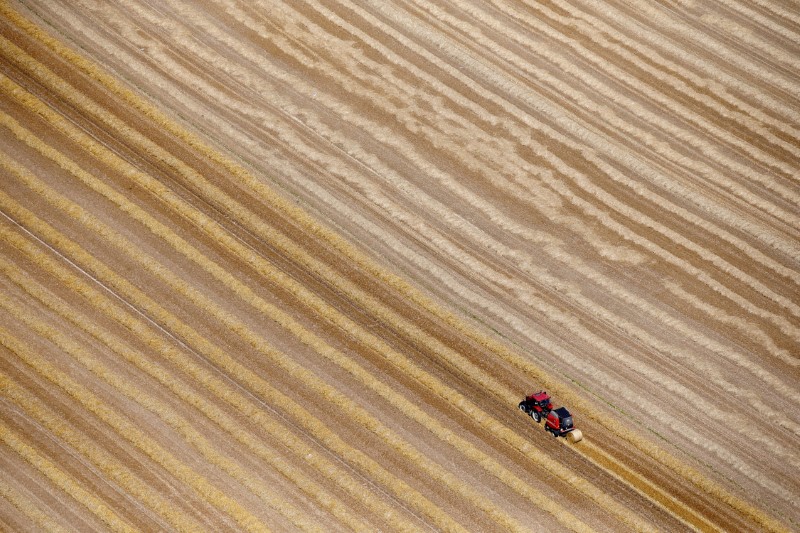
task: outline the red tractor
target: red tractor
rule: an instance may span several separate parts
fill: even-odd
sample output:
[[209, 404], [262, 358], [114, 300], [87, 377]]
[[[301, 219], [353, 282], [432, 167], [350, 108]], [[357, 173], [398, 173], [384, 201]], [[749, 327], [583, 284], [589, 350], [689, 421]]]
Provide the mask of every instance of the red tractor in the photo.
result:
[[563, 406], [554, 410], [549, 396], [545, 391], [540, 391], [529, 395], [523, 401], [519, 403], [519, 409], [531, 416], [535, 422], [539, 423], [544, 417], [545, 421], [545, 430], [550, 433], [555, 437], [561, 436], [566, 437], [573, 443], [579, 442], [582, 438], [582, 432], [573, 426], [573, 418], [569, 411]]

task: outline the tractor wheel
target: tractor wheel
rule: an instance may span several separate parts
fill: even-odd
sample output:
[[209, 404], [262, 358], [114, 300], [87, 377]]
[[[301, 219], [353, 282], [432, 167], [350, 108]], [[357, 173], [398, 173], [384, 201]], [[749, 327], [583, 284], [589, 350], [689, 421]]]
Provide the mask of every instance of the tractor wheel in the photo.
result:
[[578, 429], [574, 429], [573, 431], [568, 434], [568, 440], [572, 443], [576, 443], [581, 441], [583, 437], [582, 436], [582, 432]]
[[539, 423], [541, 420], [541, 415], [537, 412], [535, 410], [531, 410], [530, 413], [531, 418], [537, 423]]
[[525, 405], [524, 407], [524, 402], [520, 402], [518, 406], [518, 407], [521, 411], [526, 412]]

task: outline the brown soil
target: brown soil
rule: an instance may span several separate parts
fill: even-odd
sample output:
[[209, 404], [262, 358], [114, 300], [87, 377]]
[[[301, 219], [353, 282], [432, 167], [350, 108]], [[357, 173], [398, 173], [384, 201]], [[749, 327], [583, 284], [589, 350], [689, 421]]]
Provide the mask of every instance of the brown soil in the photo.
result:
[[[397, 2], [380, 4], [222, 0], [102, 2], [10, 1], [0, 19], [0, 169], [0, 288], [4, 318], [0, 323], [0, 469], [0, 529], [179, 529], [364, 530], [721, 530], [796, 529], [800, 516], [800, 326], [799, 19], [778, 3], [652, 4], [554, 2]], [[525, 393], [542, 388], [571, 410], [585, 439], [576, 445], [550, 436], [516, 408]]]

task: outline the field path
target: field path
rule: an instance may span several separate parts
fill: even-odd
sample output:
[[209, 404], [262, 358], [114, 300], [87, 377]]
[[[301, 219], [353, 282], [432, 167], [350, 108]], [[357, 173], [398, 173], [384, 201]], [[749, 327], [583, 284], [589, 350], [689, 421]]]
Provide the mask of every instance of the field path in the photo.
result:
[[[800, 20], [779, 3], [668, 4], [499, 1], [293, 2], [218, 0], [121, 2], [0, 0], [0, 467], [13, 474], [0, 482], [0, 529], [91, 530], [416, 531], [701, 531], [792, 530], [800, 525]], [[551, 437], [515, 407], [525, 393], [542, 388], [572, 411], [585, 439], [576, 444]]]

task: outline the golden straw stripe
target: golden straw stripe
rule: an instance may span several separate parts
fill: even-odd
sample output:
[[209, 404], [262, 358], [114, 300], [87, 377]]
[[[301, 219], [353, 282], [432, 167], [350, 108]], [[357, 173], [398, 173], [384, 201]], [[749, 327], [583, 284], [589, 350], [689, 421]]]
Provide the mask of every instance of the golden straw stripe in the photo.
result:
[[[309, 388], [328, 398], [331, 403], [347, 409], [352, 419], [359, 421], [402, 454], [427, 471], [434, 478], [445, 482], [451, 490], [461, 495], [508, 528], [519, 530], [524, 529], [491, 501], [487, 500], [417, 450], [343, 394], [306, 370], [285, 355], [265, 346], [263, 340], [246, 325], [218, 307], [213, 300], [198, 291], [170, 272], [143, 258], [125, 239], [76, 205], [57, 194], [34, 176], [14, 165], [6, 155], [0, 161], [19, 178], [43, 197], [81, 222], [89, 225], [122, 253], [130, 256], [144, 268], [165, 281], [173, 288], [211, 313], [296, 377], [309, 381]], [[29, 132], [25, 134], [18, 130], [27, 141], [35, 144], [77, 177], [118, 202], [120, 206], [187, 257], [225, 283], [248, 303], [256, 302], [262, 312], [288, 329], [303, 342], [348, 370], [358, 368], [358, 377], [391, 397], [392, 401], [410, 405], [413, 412], [426, 417], [428, 429], [448, 443], [452, 433], [408, 401], [403, 399], [362, 369], [356, 366], [344, 355], [328, 346], [322, 339], [308, 333], [300, 324], [277, 308], [256, 297], [249, 288], [242, 285], [225, 269], [210, 261], [162, 224], [109, 187], [79, 168], [60, 153], [50, 149]], [[529, 487], [495, 461], [488, 458], [481, 465], [503, 481], [511, 483], [561, 520], [579, 523], [570, 519], [570, 514], [539, 491]], [[197, 212], [184, 215], [200, 216], [207, 230], [214, 231], [221, 242], [232, 241], [234, 246], [242, 244], [222, 232], [217, 225]], [[94, 146], [101, 158], [110, 159], [114, 163], [128, 165], [109, 153], [100, 152], [100, 146]], [[462, 453], [484, 454], [465, 441]], [[129, 176], [153, 180], [133, 169], [125, 169]], [[165, 190], [161, 200], [172, 199], [175, 194]], [[46, 116], [52, 113], [41, 107], [38, 111]], [[5, 125], [11, 117], [0, 114]], [[599, 499], [604, 497], [599, 490], [593, 489]], [[626, 509], [620, 509], [622, 516], [630, 514]], [[78, 134], [78, 138], [88, 141], [84, 135]]]
[[10, 377], [0, 372], [0, 388], [4, 389], [4, 394], [31, 417], [48, 429], [54, 435], [77, 451], [85, 458], [92, 463], [112, 482], [124, 489], [126, 493], [140, 501], [166, 519], [172, 527], [180, 531], [198, 531], [203, 527], [193, 518], [186, 514], [142, 482], [138, 476], [86, 436], [80, 433], [64, 419], [63, 414], [57, 414], [31, 393], [12, 381]]
[[[686, 514], [679, 503], [672, 497], [658, 490], [651, 484], [640, 478], [630, 475], [620, 476], [615, 473], [613, 474], [628, 484], [634, 479], [633, 486], [642, 491], [644, 495], [660, 503], [673, 514], [681, 518]], [[378, 339], [372, 336], [365, 336], [361, 331], [355, 331], [355, 335], [360, 338], [365, 345], [376, 346], [379, 351], [385, 354], [393, 352], [390, 348]], [[430, 381], [427, 377], [406, 364], [402, 369], [424, 382], [433, 390], [443, 390], [442, 384]], [[494, 387], [495, 392], [500, 392], [508, 401], [513, 401], [514, 393], [496, 383]], [[518, 449], [525, 449], [528, 444], [517, 437], [515, 438], [506, 433], [505, 438], [510, 440]], [[481, 415], [476, 406], [469, 405], [469, 413], [472, 418], [478, 420], [486, 420], [486, 415]], [[589, 486], [583, 489], [589, 496], [597, 499], [602, 497], [598, 491]], [[457, 358], [458, 361], [455, 366], [464, 366], [469, 365], [463, 358], [454, 353], [448, 353], [449, 358]], [[355, 325], [344, 323], [339, 320], [336, 322], [353, 333]], [[446, 398], [453, 398], [455, 392], [446, 390], [440, 394]], [[277, 282], [285, 286], [292, 284], [292, 280], [284, 278]], [[447, 350], [440, 344], [431, 348], [435, 352], [441, 352]], [[167, 193], [164, 189], [153, 193], [164, 199]], [[599, 466], [607, 465], [609, 461], [597, 462], [596, 455], [591, 460]], [[695, 514], [691, 517], [700, 524], [706, 521]], [[295, 285], [293, 292], [303, 294], [303, 288]], [[462, 410], [466, 404], [466, 400], [458, 396]], [[208, 227], [208, 221], [202, 220], [197, 223], [203, 227]], [[623, 511], [617, 508], [617, 516], [624, 516]], [[478, 372], [473, 366], [472, 375]], [[558, 474], [554, 469], [550, 469], [551, 473]], [[421, 342], [425, 343], [427, 339], [422, 337]], [[119, 204], [122, 200], [118, 199], [114, 201]], [[426, 424], [433, 424], [431, 420]], [[497, 431], [496, 426], [491, 429]], [[305, 298], [311, 298], [307, 294]]]
[[[197, 347], [202, 354], [233, 378], [245, 384], [268, 403], [276, 405], [293, 416], [296, 423], [305, 428], [327, 447], [346, 460], [368, 474], [369, 478], [386, 486], [394, 496], [431, 519], [436, 526], [447, 531], [465, 531], [455, 521], [416, 490], [397, 478], [378, 463], [362, 452], [351, 447], [298, 404], [272, 387], [268, 382], [237, 362], [226, 353], [207, 341], [199, 334], [174, 318], [124, 279], [118, 276], [79, 247], [15, 202], [0, 190], [0, 208], [62, 252], [71, 256], [73, 260], [89, 269], [97, 278], [103, 280], [130, 301], [153, 315], [156, 321], [177, 333], [178, 337]], [[34, 254], [28, 242], [0, 225], [0, 235], [27, 253]], [[273, 357], [278, 355], [261, 340], [255, 342], [254, 346], [267, 356]], [[305, 378], [306, 386], [315, 387], [317, 383]], [[181, 286], [177, 292], [186, 295], [189, 289]], [[296, 372], [304, 372], [299, 368], [295, 368]]]
[[[596, 489], [590, 485], [584, 484], [582, 489], [587, 495], [599, 501], [604, 501], [604, 506], [615, 510], [615, 514], [620, 517], [633, 523], [637, 520], [628, 512], [617, 505], [611, 500], [605, 497]], [[529, 446], [523, 440], [517, 438], [516, 447], [521, 448]], [[477, 411], [473, 405], [469, 407], [474, 410], [471, 414], [474, 418], [481, 419], [481, 416], [475, 414]], [[373, 344], [377, 342], [381, 344], [377, 339], [371, 338], [367, 338], [367, 342]], [[447, 392], [441, 394], [445, 397], [451, 397], [453, 393]], [[203, 227], [207, 227], [207, 221], [200, 221], [199, 224]], [[158, 195], [163, 198], [166, 191], [158, 191]], [[558, 475], [560, 471], [551, 469], [552, 472]], [[650, 498], [649, 492], [643, 493]], [[416, 375], [418, 379], [420, 375], [418, 372]], [[299, 287], [297, 292], [302, 292]], [[429, 421], [426, 423], [430, 424], [433, 422]], [[405, 367], [406, 371], [409, 367]]]
[[[63, 390], [92, 413], [169, 472], [188, 486], [192, 488], [205, 500], [232, 517], [246, 531], [270, 531], [258, 519], [238, 503], [211, 484], [204, 476], [198, 474], [160, 446], [156, 441], [137, 428], [130, 420], [121, 413], [110, 407], [94, 394], [10, 334], [7, 329], [0, 327], [0, 343], [16, 354], [18, 358], [46, 379]], [[62, 338], [64, 345], [58, 347], [76, 353], [80, 352], [71, 341]]]
[[[327, 508], [348, 528], [361, 531], [369, 529], [365, 524], [352, 515], [343, 504], [298, 470], [288, 465], [272, 450], [248, 433], [247, 429], [208, 401], [201, 395], [194, 393], [160, 367], [129, 347], [118, 337], [100, 328], [88, 317], [76, 311], [34, 282], [21, 270], [0, 258], [0, 269], [12, 282], [62, 317], [72, 322], [113, 350], [117, 354], [153, 377], [188, 404], [195, 407], [229, 434], [265, 460], [291, 482], [313, 497], [323, 508]], [[152, 348], [153, 352], [175, 363], [220, 398], [234, 406], [254, 424], [264, 427], [266, 432], [294, 448], [300, 446], [287, 437], [288, 428], [268, 420], [257, 406], [226, 386], [223, 381], [189, 362], [173, 345], [163, 341], [142, 321], [119, 316], [119, 309], [104, 301], [97, 304], [99, 308], [132, 331]], [[100, 293], [76, 277], [65, 282], [85, 298], [92, 298], [96, 301], [102, 297]], [[345, 472], [340, 469], [332, 478], [337, 484], [345, 482]], [[312, 453], [311, 448], [305, 447], [296, 453], [305, 460]], [[52, 273], [53, 262], [42, 264], [42, 258], [37, 258], [40, 266], [47, 266]], [[199, 527], [188, 528], [196, 531]]]
[[[233, 460], [229, 458], [200, 433], [174, 409], [150, 395], [127, 379], [119, 376], [116, 372], [59, 330], [38, 319], [21, 305], [8, 299], [0, 300], [0, 306], [25, 324], [43, 338], [47, 339], [73, 358], [98, 377], [113, 387], [128, 398], [157, 416], [181, 435], [184, 439], [198, 450], [209, 463], [218, 466], [232, 477], [244, 485], [273, 509], [284, 516], [302, 530], [322, 532], [322, 528], [311, 522], [293, 505], [275, 493], [275, 489], [266, 486]], [[232, 501], [219, 500], [243, 517], [248, 517], [243, 508], [237, 510]], [[175, 462], [167, 456], [167, 464]]]
[[[696, 244], [689, 241], [673, 231], [660, 229], [656, 222], [646, 217], [645, 221], [659, 231], [665, 232], [668, 237], [687, 247], [726, 272], [738, 279], [751, 284], [769, 298], [776, 299], [796, 313], [800, 313], [800, 309], [788, 299], [775, 293], [756, 280], [750, 279], [747, 273], [732, 267], [727, 263]], [[551, 155], [549, 160], [568, 175], [572, 176], [581, 187], [586, 188], [596, 196], [598, 195], [618, 211], [635, 220], [642, 221], [637, 217], [637, 213], [589, 182], [584, 175], [576, 174], [570, 167], [558, 166], [560, 162]], [[755, 314], [764, 315], [777, 323], [791, 335], [799, 335], [791, 325], [787, 325], [785, 318], [759, 312], [753, 305], [739, 297], [708, 275], [697, 276], [714, 289], [724, 294]], [[564, 189], [561, 180], [545, 179], [548, 186], [557, 191], [591, 215], [607, 224], [608, 216], [594, 206], [588, 205], [569, 191]], [[642, 189], [624, 175], [610, 167], [600, 159], [594, 158], [593, 162], [609, 172], [609, 176], [642, 193]], [[654, 248], [654, 243], [643, 239], [637, 235], [632, 237], [630, 231], [622, 225], [614, 223], [609, 228], [634, 241], [648, 249]], [[734, 243], [737, 247], [763, 258], [762, 254], [739, 239], [735, 239], [725, 233], [719, 236]], [[655, 246], [654, 252], [668, 261], [684, 268], [688, 263]], [[653, 178], [658, 180], [662, 186], [666, 185], [668, 190], [674, 188], [669, 180], [665, 180], [656, 174], [651, 173]], [[663, 203], [664, 199], [644, 190], [643, 195], [659, 203]], [[688, 211], [674, 204], [670, 209], [686, 216]], [[292, 86], [297, 87], [303, 86], [302, 80], [290, 79]], [[710, 231], [710, 225], [701, 221], [701, 226]], [[313, 126], [318, 130], [326, 128], [318, 123]], [[529, 136], [527, 142], [524, 137], [519, 139], [522, 143], [529, 142]], [[778, 267], [781, 272], [786, 272], [786, 268]], [[697, 216], [689, 219], [698, 222]], [[370, 164], [377, 164], [373, 157]], [[344, 110], [336, 108], [340, 115]], [[469, 154], [463, 154], [464, 158], [469, 158]], [[183, 68], [175, 64], [174, 68]], [[281, 72], [272, 72], [280, 76]], [[220, 39], [225, 37], [216, 34]], [[388, 142], [394, 139], [383, 139]], [[698, 196], [692, 195], [693, 200]], [[693, 271], [698, 269], [691, 267]], [[264, 66], [262, 61], [259, 65]]]
[[[371, 263], [370, 259], [355, 250], [332, 233], [322, 228], [303, 214], [295, 207], [276, 197], [275, 202], [288, 212], [296, 216], [295, 220], [305, 223], [305, 227], [318, 235], [328, 237], [328, 241], [334, 243], [339, 246], [341, 250], [348, 250], [351, 258], [360, 257], [363, 261], [358, 264], [364, 265]], [[139, 101], [137, 97], [125, 89], [121, 89], [121, 93], [132, 98], [133, 104], [152, 112], [152, 114], [162, 120], [161, 124], [169, 124], [173, 126], [170, 131], [178, 136], [183, 135], [200, 145], [200, 141], [193, 137], [187, 132], [176, 125], [170, 123], [169, 119], [159, 113], [155, 108], [151, 108], [145, 103]], [[242, 168], [234, 165], [226, 160], [209, 148], [205, 147], [208, 155], [223, 164], [227, 164], [228, 169], [239, 177], [248, 176]], [[744, 502], [738, 501], [738, 504], [733, 506], [738, 509], [749, 509], [749, 514], [757, 519], [771, 521], [761, 512], [756, 510]], [[664, 452], [651, 445], [642, 439], [640, 439], [639, 445], [646, 443], [645, 450], [656, 459], [661, 458]], [[262, 191], [266, 191], [259, 197], [272, 199], [273, 192], [262, 183], [251, 179], [248, 185], [252, 184]], [[681, 471], [688, 472], [687, 468], [681, 461], [673, 460], [671, 466], [679, 466]], [[709, 487], [708, 483], [714, 484], [706, 479], [702, 483], [698, 477], [693, 477], [694, 483], [700, 483], [701, 486]], [[109, 86], [119, 86], [115, 79], [107, 78], [103, 83], [108, 82]], [[589, 412], [594, 411], [585, 402], [581, 402], [583, 410]], [[728, 494], [720, 487], [716, 486], [715, 494]], [[471, 328], [464, 328], [471, 336], [475, 334]], [[379, 274], [390, 276], [388, 273], [378, 270]], [[735, 501], [739, 499], [729, 500], [727, 497], [722, 499], [726, 501]], [[521, 366], [527, 366], [530, 364], [524, 361]], [[608, 421], [601, 421], [602, 425], [607, 425]], [[620, 428], [612, 428], [617, 432]], [[632, 437], [632, 432], [627, 436]], [[90, 69], [87, 71], [91, 72], [94, 70]], [[87, 61], [85, 65], [90, 65]], [[772, 524], [777, 524], [773, 520]], [[376, 269], [380, 269], [376, 265]], [[636, 444], [635, 440], [632, 444]], [[653, 453], [657, 451], [661, 453]]]
[[0, 497], [7, 501], [27, 517], [31, 521], [46, 531], [58, 533], [68, 533], [69, 530], [64, 527], [56, 518], [48, 514], [41, 509], [30, 499], [24, 494], [13, 487], [11, 485], [5, 477], [0, 477]]
[[[88, 509], [107, 525], [113, 531], [132, 533], [136, 532], [135, 528], [121, 519], [118, 515], [101, 500], [85, 489], [81, 485], [74, 477], [62, 470], [54, 463], [24, 441], [25, 439], [0, 419], [0, 440], [48, 478], [52, 483]], [[0, 326], [0, 341], [5, 345], [5, 330]]]

